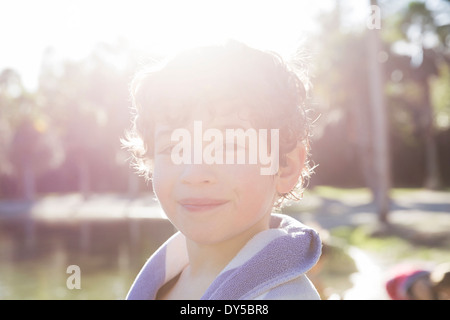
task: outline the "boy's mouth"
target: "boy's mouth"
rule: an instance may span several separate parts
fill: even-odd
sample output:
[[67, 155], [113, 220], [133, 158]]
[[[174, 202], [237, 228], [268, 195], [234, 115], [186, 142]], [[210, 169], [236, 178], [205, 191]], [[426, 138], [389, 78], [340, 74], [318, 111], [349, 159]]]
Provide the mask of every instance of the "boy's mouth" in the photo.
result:
[[200, 198], [186, 198], [178, 201], [178, 202], [181, 206], [187, 210], [192, 212], [203, 211], [214, 209], [223, 205], [229, 202], [230, 201], [222, 199]]

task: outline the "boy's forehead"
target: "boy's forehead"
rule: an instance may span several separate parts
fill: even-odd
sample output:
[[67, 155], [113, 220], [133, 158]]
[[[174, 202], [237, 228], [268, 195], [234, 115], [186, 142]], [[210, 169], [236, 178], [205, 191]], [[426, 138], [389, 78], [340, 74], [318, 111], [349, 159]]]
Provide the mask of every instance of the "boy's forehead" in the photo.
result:
[[220, 101], [212, 101], [201, 103], [194, 105], [186, 105], [182, 104], [163, 106], [156, 112], [154, 118], [157, 126], [164, 127], [176, 127], [185, 126], [194, 121], [201, 121], [206, 125], [211, 124], [224, 125], [231, 124], [229, 125], [237, 124], [241, 125], [245, 122], [251, 119], [251, 115], [249, 107], [241, 100], [222, 100]]
[[243, 109], [234, 112], [222, 113], [211, 113], [203, 109], [197, 109], [182, 119], [175, 119], [171, 122], [169, 118], [164, 121], [156, 122], [155, 129], [155, 136], [161, 136], [169, 134], [174, 130], [181, 127], [191, 129], [194, 127], [194, 122], [200, 122], [203, 129], [214, 128], [221, 130], [241, 128], [246, 129], [253, 127], [250, 117], [249, 112]]

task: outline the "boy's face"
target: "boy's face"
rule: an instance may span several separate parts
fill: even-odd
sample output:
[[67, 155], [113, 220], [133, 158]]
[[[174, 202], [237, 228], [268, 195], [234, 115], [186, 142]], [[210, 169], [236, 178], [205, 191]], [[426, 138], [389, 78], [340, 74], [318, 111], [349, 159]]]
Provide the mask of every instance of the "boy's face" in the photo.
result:
[[[261, 175], [260, 163], [254, 164], [247, 163], [241, 164], [208, 164], [204, 162], [199, 164], [187, 163], [175, 164], [172, 155], [173, 147], [178, 143], [171, 141], [171, 133], [178, 128], [160, 124], [155, 126], [155, 140], [153, 176], [153, 187], [164, 211], [173, 224], [189, 239], [198, 243], [210, 244], [228, 240], [251, 230], [260, 231], [268, 228], [269, 217], [273, 206], [276, 194], [277, 175]], [[192, 139], [191, 144], [193, 156], [196, 151], [195, 136], [194, 121], [201, 122], [203, 131], [212, 128], [217, 129], [224, 133], [226, 129], [252, 129], [251, 123], [234, 113], [227, 115], [205, 116], [204, 112], [194, 111], [191, 116], [191, 120], [183, 128], [188, 130]], [[224, 150], [244, 148], [238, 145], [229, 145], [224, 141]], [[204, 151], [210, 142], [203, 141], [202, 144]]]

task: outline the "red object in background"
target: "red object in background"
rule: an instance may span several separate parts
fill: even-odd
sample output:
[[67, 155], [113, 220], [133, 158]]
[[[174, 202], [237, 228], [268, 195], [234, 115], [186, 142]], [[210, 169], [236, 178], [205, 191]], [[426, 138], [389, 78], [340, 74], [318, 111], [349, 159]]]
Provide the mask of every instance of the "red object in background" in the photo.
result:
[[389, 295], [392, 300], [410, 300], [415, 299], [409, 293], [408, 291], [413, 283], [419, 278], [426, 276], [429, 276], [430, 272], [426, 270], [422, 269], [415, 268], [410, 266], [401, 266], [395, 271], [394, 275], [386, 283], [386, 289]]

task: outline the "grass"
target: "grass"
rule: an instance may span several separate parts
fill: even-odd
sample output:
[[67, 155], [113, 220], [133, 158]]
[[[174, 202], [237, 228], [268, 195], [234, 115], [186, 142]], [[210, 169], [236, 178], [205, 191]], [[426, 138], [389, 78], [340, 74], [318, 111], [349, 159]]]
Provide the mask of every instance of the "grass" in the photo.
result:
[[341, 199], [342, 197], [353, 196], [361, 196], [371, 198], [370, 190], [367, 188], [339, 188], [328, 186], [317, 186], [309, 192], [313, 195], [319, 196], [324, 198], [335, 199]]
[[437, 263], [450, 261], [450, 243], [444, 243], [438, 246], [432, 246], [425, 244], [415, 243], [401, 234], [390, 233], [380, 234], [376, 234], [373, 227], [367, 226], [360, 226], [355, 228], [349, 227], [341, 227], [331, 230], [332, 236], [344, 241], [349, 245], [355, 246], [372, 254], [389, 265], [399, 263], [405, 260], [431, 262]]
[[[338, 200], [343, 198], [352, 197], [366, 197], [370, 200], [372, 196], [370, 190], [367, 188], [340, 188], [329, 186], [317, 186], [310, 191], [309, 192], [310, 194], [325, 198], [333, 199]], [[411, 195], [418, 192], [422, 191], [427, 189], [419, 188], [392, 188], [390, 191], [390, 196], [395, 199], [395, 198], [400, 196]], [[450, 191], [450, 189], [442, 190], [443, 191]]]

